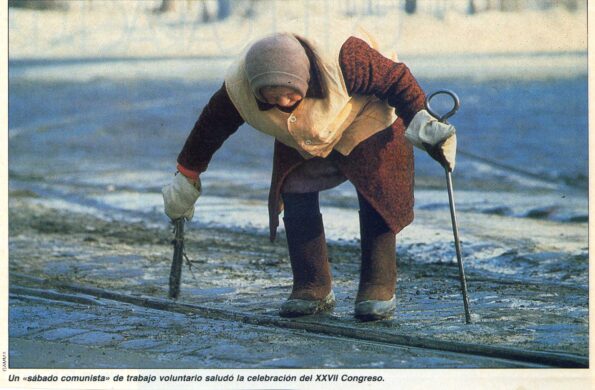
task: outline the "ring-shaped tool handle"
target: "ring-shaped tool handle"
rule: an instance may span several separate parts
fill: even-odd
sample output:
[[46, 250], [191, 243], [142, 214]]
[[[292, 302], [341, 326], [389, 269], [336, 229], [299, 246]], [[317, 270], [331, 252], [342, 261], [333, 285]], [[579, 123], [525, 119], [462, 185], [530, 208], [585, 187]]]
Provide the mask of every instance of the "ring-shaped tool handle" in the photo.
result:
[[[437, 118], [441, 122], [446, 123], [447, 119], [454, 115], [460, 107], [460, 102], [459, 98], [456, 93], [450, 90], [438, 90], [427, 97], [425, 101], [426, 110], [433, 116]], [[432, 99], [436, 96], [441, 94], [445, 94], [448, 95], [452, 98], [454, 103], [453, 107], [450, 111], [445, 114], [441, 116], [434, 111], [431, 107], [430, 103]]]

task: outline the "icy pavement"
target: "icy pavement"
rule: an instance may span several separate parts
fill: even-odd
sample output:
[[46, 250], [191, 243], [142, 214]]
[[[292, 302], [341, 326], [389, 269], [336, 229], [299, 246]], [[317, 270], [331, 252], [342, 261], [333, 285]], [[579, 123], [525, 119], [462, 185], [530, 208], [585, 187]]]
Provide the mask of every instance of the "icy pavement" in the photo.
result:
[[[367, 343], [337, 343], [331, 339], [315, 337], [316, 348], [312, 348], [300, 334], [268, 328], [249, 327], [240, 331], [237, 323], [160, 313], [104, 300], [97, 302], [87, 297], [70, 307], [52, 301], [52, 283], [73, 283], [136, 296], [162, 299], [166, 297], [171, 254], [171, 231], [163, 227], [149, 227], [144, 224], [102, 220], [83, 213], [66, 213], [36, 204], [33, 198], [21, 195], [11, 198], [11, 317], [11, 362], [20, 366], [36, 364], [19, 354], [37, 340], [45, 347], [59, 339], [66, 349], [72, 344], [106, 348], [153, 351], [160, 356], [166, 352], [161, 349], [183, 345], [182, 362], [191, 366], [200, 362], [202, 367], [258, 366], [325, 367], [399, 367], [510, 366], [510, 362], [474, 360], [418, 351], [400, 351], [397, 359], [383, 347], [366, 347]], [[358, 270], [358, 249], [355, 243], [331, 243], [330, 256], [338, 304], [332, 316], [310, 319], [318, 323], [386, 331], [396, 335], [415, 335], [441, 341], [519, 348], [525, 350], [554, 352], [586, 357], [588, 349], [588, 314], [587, 289], [582, 277], [588, 262], [585, 252], [570, 256], [561, 249], [559, 253], [532, 255], [511, 252], [500, 254], [502, 269], [485, 269], [480, 262], [468, 261], [467, 274], [474, 324], [464, 325], [456, 264], [452, 262], [431, 262], [417, 261], [422, 252], [438, 254], [446, 249], [437, 241], [428, 252], [428, 244], [410, 244], [399, 250], [399, 274], [395, 320], [368, 324], [357, 322], [352, 316]], [[291, 289], [291, 274], [284, 241], [271, 245], [265, 235], [206, 227], [187, 231], [187, 251], [193, 262], [192, 272], [184, 265], [181, 302], [273, 317]], [[583, 239], [581, 224], [560, 224], [551, 222], [552, 227], [566, 233], [569, 246], [580, 244]], [[543, 277], [528, 278], [514, 274], [515, 264], [523, 262], [541, 263]], [[74, 364], [40, 355], [37, 364], [46, 366]], [[111, 361], [118, 367], [132, 367], [140, 361], [117, 354], [123, 361]], [[30, 282], [23, 274], [48, 280], [48, 285]], [[533, 242], [529, 247], [551, 245], [545, 236], [542, 242]], [[40, 293], [28, 292], [30, 288], [48, 290]], [[577, 265], [556, 267], [562, 261]], [[110, 316], [101, 315], [102, 310], [112, 311]], [[514, 270], [509, 276], [502, 270]], [[132, 323], [141, 328], [129, 329]], [[152, 329], [155, 322], [163, 324]], [[46, 299], [31, 298], [40, 295]]]
[[366, 341], [353, 340], [262, 326], [247, 325], [240, 322], [217, 320], [149, 309], [119, 302], [100, 299], [85, 304], [37, 297], [31, 294], [47, 296], [47, 291], [14, 288], [10, 301], [10, 314], [13, 319], [10, 329], [10, 368], [171, 368], [392, 368], [433, 367], [451, 368], [526, 367], [531, 365], [510, 361], [408, 347], [394, 347]]

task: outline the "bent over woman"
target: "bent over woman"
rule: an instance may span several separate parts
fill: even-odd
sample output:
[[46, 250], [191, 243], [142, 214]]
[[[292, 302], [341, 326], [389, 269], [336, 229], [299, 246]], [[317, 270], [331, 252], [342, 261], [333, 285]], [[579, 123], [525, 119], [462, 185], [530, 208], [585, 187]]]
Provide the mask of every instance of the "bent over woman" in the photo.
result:
[[292, 317], [332, 310], [335, 304], [322, 216], [319, 207], [319, 193], [349, 180], [357, 190], [361, 240], [361, 269], [354, 315], [361, 320], [391, 319], [396, 307], [396, 234], [413, 220], [413, 195], [414, 173], [412, 144], [424, 150], [448, 169], [454, 169], [456, 149], [455, 128], [439, 122], [424, 109], [425, 95], [406, 65], [385, 57], [363, 39], [352, 36], [328, 49], [311, 39], [290, 33], [280, 33], [255, 41], [231, 66], [220, 89], [212, 96], [190, 133], [177, 159], [178, 173], [163, 191], [166, 214], [172, 219], [193, 217], [195, 203], [201, 192], [200, 174], [205, 171], [215, 151], [245, 122], [258, 130], [275, 137], [273, 168], [269, 200], [270, 238], [274, 241], [282, 210], [293, 277], [293, 286], [289, 298], [281, 305], [280, 316]]

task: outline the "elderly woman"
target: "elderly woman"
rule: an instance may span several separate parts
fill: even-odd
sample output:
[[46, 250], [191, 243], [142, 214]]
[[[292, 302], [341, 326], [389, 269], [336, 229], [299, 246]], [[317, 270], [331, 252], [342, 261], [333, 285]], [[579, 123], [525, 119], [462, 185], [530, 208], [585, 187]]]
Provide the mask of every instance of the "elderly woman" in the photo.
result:
[[280, 316], [292, 317], [332, 310], [335, 304], [322, 217], [319, 208], [319, 192], [336, 186], [348, 180], [355, 186], [358, 198], [361, 241], [361, 269], [354, 316], [364, 321], [391, 318], [396, 307], [396, 234], [413, 220], [413, 193], [414, 177], [412, 144], [427, 151], [444, 166], [451, 170], [454, 166], [456, 143], [455, 128], [438, 122], [424, 108], [425, 95], [406, 65], [386, 58], [363, 39], [352, 36], [327, 50], [314, 40], [289, 33], [280, 33], [255, 41], [233, 64], [225, 77], [223, 86], [212, 96], [188, 137], [177, 159], [178, 173], [163, 191], [166, 214], [172, 219], [193, 217], [195, 203], [201, 191], [200, 174], [205, 171], [214, 152], [245, 122], [258, 130], [275, 137], [272, 179], [269, 198], [270, 236], [274, 241], [282, 210], [293, 277], [293, 287], [288, 300], [281, 305]]

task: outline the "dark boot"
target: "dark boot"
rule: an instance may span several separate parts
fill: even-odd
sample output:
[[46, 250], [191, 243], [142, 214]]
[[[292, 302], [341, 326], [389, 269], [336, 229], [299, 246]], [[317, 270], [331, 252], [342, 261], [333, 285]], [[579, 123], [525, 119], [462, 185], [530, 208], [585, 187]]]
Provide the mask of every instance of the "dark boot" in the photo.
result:
[[388, 227], [383, 219], [359, 193], [360, 209], [361, 261], [360, 280], [355, 308], [355, 316], [362, 320], [372, 320], [387, 319], [393, 316], [396, 305], [395, 289], [396, 285], [396, 236]]
[[328, 260], [327, 249], [321, 213], [319, 213], [313, 216], [302, 216], [297, 218], [283, 217], [284, 221], [293, 276], [293, 287], [289, 299], [281, 306], [280, 315], [288, 317], [300, 316], [330, 310], [334, 307], [335, 302], [334, 295], [331, 289], [331, 275]]

